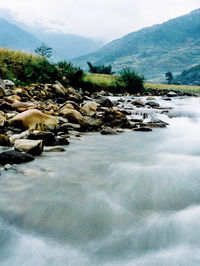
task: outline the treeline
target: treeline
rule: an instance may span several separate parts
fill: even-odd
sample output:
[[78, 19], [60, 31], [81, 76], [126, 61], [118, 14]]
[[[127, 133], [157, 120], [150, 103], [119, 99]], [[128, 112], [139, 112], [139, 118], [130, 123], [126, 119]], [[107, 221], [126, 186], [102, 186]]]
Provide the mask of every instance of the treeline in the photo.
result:
[[[79, 67], [74, 66], [72, 63], [65, 61], [61, 61], [57, 63], [51, 63], [47, 57], [42, 54], [38, 55], [16, 51], [0, 48], [0, 77], [4, 79], [9, 79], [13, 81], [16, 85], [20, 85], [24, 86], [33, 83], [52, 83], [57, 80], [66, 86], [72, 86], [76, 88], [81, 88], [85, 90], [99, 90], [103, 89], [118, 92], [128, 92], [133, 93], [142, 92], [144, 89], [143, 82], [144, 84], [144, 78], [143, 76], [128, 68], [127, 67], [123, 68], [119, 75], [115, 76], [114, 82], [107, 87], [102, 87], [98, 86], [90, 80], [90, 81], [84, 78], [87, 74]], [[89, 71], [91, 73], [104, 74], [109, 75], [113, 75], [112, 69], [112, 65], [106, 66], [103, 65], [99, 66], [94, 66], [88, 61]]]

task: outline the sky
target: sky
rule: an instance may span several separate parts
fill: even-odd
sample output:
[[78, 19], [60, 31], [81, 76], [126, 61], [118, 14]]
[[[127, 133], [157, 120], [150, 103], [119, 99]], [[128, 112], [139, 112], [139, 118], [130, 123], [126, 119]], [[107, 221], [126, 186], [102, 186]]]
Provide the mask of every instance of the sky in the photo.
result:
[[0, 0], [0, 7], [9, 10], [10, 14], [17, 20], [24, 23], [29, 26], [38, 27], [42, 27], [49, 31], [53, 31], [74, 34], [101, 40], [107, 42], [121, 37], [128, 33], [138, 30], [144, 27], [151, 26], [188, 13], [195, 9], [200, 8], [200, 0]]

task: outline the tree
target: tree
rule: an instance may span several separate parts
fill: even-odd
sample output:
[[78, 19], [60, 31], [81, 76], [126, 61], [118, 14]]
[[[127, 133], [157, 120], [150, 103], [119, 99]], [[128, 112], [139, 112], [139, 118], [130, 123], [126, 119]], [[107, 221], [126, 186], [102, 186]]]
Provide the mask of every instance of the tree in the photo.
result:
[[144, 80], [145, 80], [144, 76], [141, 75], [137, 73], [133, 70], [131, 70], [127, 67], [124, 67], [120, 73], [120, 79], [125, 85], [126, 91], [130, 93], [132, 93], [143, 92], [144, 88]]
[[35, 53], [39, 55], [44, 56], [48, 58], [50, 58], [52, 55], [52, 48], [47, 46], [47, 45], [44, 44], [46, 43], [42, 43], [41, 46], [40, 46], [35, 49]]
[[111, 65], [105, 66], [104, 65], [94, 66], [89, 62], [87, 62], [87, 63], [89, 67], [89, 73], [92, 73], [105, 74], [111, 75], [115, 73], [113, 72], [112, 71], [112, 67]]
[[166, 72], [165, 75], [166, 79], [168, 83], [168, 84], [172, 84], [172, 82], [174, 78], [172, 73], [170, 72]]

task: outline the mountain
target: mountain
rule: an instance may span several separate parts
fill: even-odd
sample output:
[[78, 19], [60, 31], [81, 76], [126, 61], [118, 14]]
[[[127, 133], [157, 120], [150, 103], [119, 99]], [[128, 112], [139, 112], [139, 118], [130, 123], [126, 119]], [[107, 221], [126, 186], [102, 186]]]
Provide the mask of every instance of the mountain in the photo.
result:
[[190, 68], [191, 69], [185, 70], [184, 70], [181, 74], [176, 76], [176, 77], [173, 79], [177, 82], [181, 84], [188, 85], [196, 85], [200, 86], [200, 64], [199, 64], [195, 66]]
[[44, 42], [49, 47], [53, 48], [53, 55], [52, 59], [55, 61], [64, 60], [68, 60], [73, 57], [81, 56], [95, 51], [99, 48], [103, 46], [103, 42], [80, 36], [70, 34], [52, 33], [46, 33], [45, 29], [41, 28], [32, 28], [20, 22], [14, 20], [11, 15], [7, 10], [0, 9], [0, 15], [5, 18], [0, 18], [0, 46], [24, 51], [34, 52], [34, 50]]
[[6, 47], [12, 49], [27, 51], [34, 51], [34, 50], [37, 46], [41, 44], [41, 41], [28, 32], [23, 30], [17, 26], [8, 22], [5, 20], [1, 18], [0, 19], [0, 37], [1, 35], [0, 42], [0, 46], [2, 47]]
[[131, 33], [119, 39], [112, 41], [94, 53], [88, 55], [83, 57], [75, 58], [72, 62], [83, 67], [86, 67], [86, 62], [89, 61], [94, 65], [111, 64], [114, 71], [120, 71], [125, 65], [142, 73], [147, 79], [155, 81], [164, 78], [165, 73], [169, 71], [177, 74], [188, 68], [192, 67], [200, 62], [200, 8], [188, 14], [171, 20], [164, 23], [145, 28], [136, 32]]
[[71, 34], [53, 33], [48, 32], [48, 33], [41, 29], [36, 31], [34, 29], [33, 33], [36, 37], [40, 39], [51, 47], [53, 48], [53, 56], [55, 61], [64, 60], [62, 59], [67, 59], [67, 60], [71, 58], [80, 56], [85, 55], [89, 53], [92, 53], [104, 45], [101, 41], [96, 41], [92, 39], [83, 37], [81, 36]]

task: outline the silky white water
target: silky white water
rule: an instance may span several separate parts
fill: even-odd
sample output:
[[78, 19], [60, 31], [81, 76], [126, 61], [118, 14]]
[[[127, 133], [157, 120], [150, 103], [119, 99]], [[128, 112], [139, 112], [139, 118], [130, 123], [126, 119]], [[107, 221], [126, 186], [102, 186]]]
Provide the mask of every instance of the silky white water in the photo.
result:
[[158, 98], [161, 105], [174, 107], [168, 114], [156, 114], [157, 118], [169, 123], [169, 127], [162, 129], [155, 129], [151, 132], [131, 132], [110, 136], [104, 136], [97, 133], [86, 134], [79, 140], [73, 140], [64, 153], [45, 153], [32, 162], [11, 168], [1, 173], [0, 178], [0, 265], [7, 266], [28, 266], [103, 265], [176, 266], [190, 266], [200, 265], [200, 98], [177, 98], [169, 102], [165, 102]]

